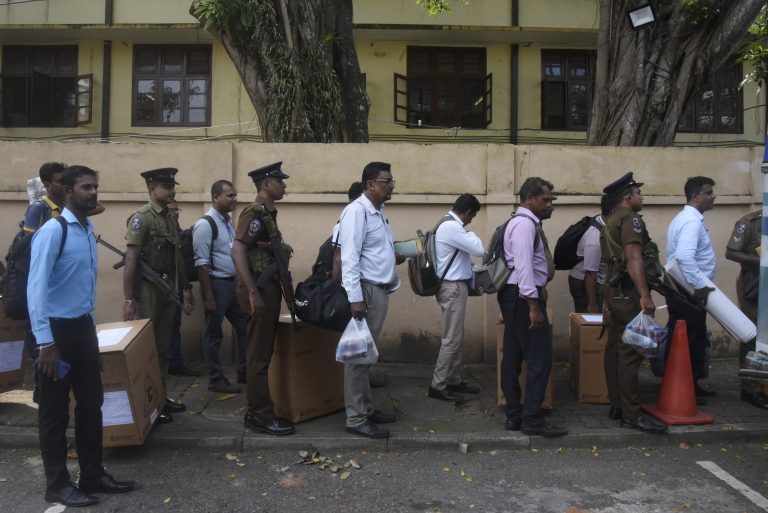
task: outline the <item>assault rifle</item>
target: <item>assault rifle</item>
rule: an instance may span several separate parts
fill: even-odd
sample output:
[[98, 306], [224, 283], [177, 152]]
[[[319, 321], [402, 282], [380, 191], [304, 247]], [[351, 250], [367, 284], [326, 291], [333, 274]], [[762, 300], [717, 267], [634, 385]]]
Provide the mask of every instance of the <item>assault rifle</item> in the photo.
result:
[[[282, 238], [271, 215], [265, 215], [263, 218], [270, 240], [271, 247], [274, 255], [274, 262], [266, 269], [262, 273], [259, 282], [264, 278], [269, 279], [272, 272], [277, 272], [283, 297], [290, 313], [295, 330], [299, 332], [299, 328], [296, 323], [296, 319], [294, 297], [294, 291], [292, 283], [292, 277], [288, 268], [289, 258], [286, 254]], [[269, 268], [274, 266], [274, 270]]]
[[[137, 270], [140, 275], [155, 286], [157, 290], [168, 297], [182, 309], [186, 315], [191, 315], [191, 309], [186, 308], [181, 300], [177, 291], [164, 279], [162, 275], [153, 270], [140, 256], [137, 260]], [[107, 242], [99, 235], [96, 239], [96, 241], [121, 257], [120, 261], [113, 265], [113, 269], [118, 269], [125, 265], [125, 253], [114, 246]]]
[[[703, 311], [704, 307], [690, 296], [680, 291], [674, 284], [670, 284], [666, 275], [659, 277], [646, 273], [646, 280], [649, 288], [657, 292], [665, 297], [671, 297], [685, 303], [698, 310]], [[626, 265], [621, 265], [616, 273], [609, 281], [609, 286], [613, 288], [619, 287], [622, 280], [629, 276]]]

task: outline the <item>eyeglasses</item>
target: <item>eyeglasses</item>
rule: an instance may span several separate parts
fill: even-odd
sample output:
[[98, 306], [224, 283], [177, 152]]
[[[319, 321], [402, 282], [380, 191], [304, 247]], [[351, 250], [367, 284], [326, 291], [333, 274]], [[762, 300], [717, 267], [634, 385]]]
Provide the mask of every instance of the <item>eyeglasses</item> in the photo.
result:
[[381, 182], [387, 185], [388, 186], [393, 186], [396, 184], [396, 180], [392, 179], [371, 179], [371, 181], [380, 182]]

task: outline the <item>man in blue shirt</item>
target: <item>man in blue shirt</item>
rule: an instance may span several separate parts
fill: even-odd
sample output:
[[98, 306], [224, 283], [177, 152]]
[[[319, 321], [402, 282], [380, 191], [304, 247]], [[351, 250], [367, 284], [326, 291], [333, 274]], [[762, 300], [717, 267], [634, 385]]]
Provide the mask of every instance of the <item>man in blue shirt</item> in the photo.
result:
[[[222, 323], [225, 317], [229, 320], [237, 335], [238, 351], [237, 382], [246, 383], [246, 328], [247, 318], [239, 306], [235, 291], [235, 280], [237, 276], [231, 254], [235, 235], [230, 215], [237, 205], [237, 193], [232, 183], [226, 180], [218, 180], [211, 186], [212, 206], [206, 214], [209, 219], [201, 218], [195, 224], [193, 230], [193, 243], [196, 267], [205, 309], [204, 349], [209, 369], [208, 390], [219, 393], [240, 393], [241, 389], [230, 382], [224, 374], [219, 357], [219, 353], [223, 336]], [[212, 221], [216, 229], [216, 238], [211, 223], [207, 219]]]
[[[102, 409], [103, 395], [100, 374], [98, 341], [95, 330], [94, 312], [98, 259], [92, 225], [87, 218], [88, 212], [96, 207], [98, 183], [96, 172], [84, 166], [69, 166], [62, 173], [61, 182], [67, 194], [66, 206], [61, 215], [63, 222], [51, 219], [37, 231], [32, 241], [30, 270], [27, 291], [30, 320], [39, 351], [38, 379], [39, 387], [39, 438], [46, 480], [45, 500], [69, 506], [86, 506], [98, 502], [90, 493], [123, 493], [133, 489], [135, 483], [115, 481], [102, 467]], [[67, 467], [66, 429], [69, 421], [69, 394], [71, 389], [77, 402], [75, 413], [75, 437], [80, 467], [79, 485], [72, 483]]]
[[[673, 220], [668, 229], [667, 262], [675, 258], [685, 279], [694, 289], [694, 299], [702, 305], [706, 305], [708, 294], [714, 289], [707, 286], [705, 279], [714, 280], [716, 268], [716, 259], [708, 229], [705, 227], [703, 213], [714, 208], [715, 195], [713, 189], [715, 182], [711, 178], [699, 176], [687, 179], [684, 187], [687, 203], [682, 210]], [[696, 395], [700, 397], [714, 396], [717, 392], [699, 385], [698, 380], [708, 376], [706, 353], [707, 339], [706, 310], [693, 308], [690, 304], [670, 296], [666, 298], [669, 310], [669, 318], [668, 325], [670, 340], [677, 320], [685, 320], [687, 327], [688, 341]]]

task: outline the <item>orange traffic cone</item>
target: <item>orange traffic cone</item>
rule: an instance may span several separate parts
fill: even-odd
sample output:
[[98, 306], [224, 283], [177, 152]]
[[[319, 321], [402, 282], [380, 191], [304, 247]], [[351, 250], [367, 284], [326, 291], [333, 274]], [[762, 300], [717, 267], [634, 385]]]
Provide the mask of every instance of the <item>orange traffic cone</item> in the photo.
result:
[[688, 345], [686, 321], [678, 320], [675, 325], [672, 343], [668, 353], [667, 364], [658, 400], [656, 405], [644, 405], [643, 409], [654, 417], [670, 425], [713, 424], [713, 416], [697, 410], [690, 355]]

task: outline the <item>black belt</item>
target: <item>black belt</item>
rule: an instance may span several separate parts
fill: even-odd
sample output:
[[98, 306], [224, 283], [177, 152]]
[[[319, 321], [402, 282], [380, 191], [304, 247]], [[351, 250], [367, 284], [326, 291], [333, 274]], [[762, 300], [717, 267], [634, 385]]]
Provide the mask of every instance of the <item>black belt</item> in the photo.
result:
[[236, 274], [235, 276], [225, 277], [221, 277], [211, 276], [211, 279], [221, 280], [230, 281], [235, 281], [237, 277]]

